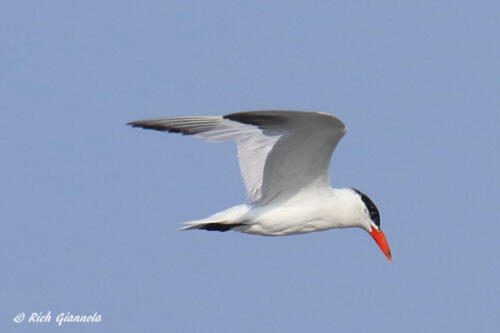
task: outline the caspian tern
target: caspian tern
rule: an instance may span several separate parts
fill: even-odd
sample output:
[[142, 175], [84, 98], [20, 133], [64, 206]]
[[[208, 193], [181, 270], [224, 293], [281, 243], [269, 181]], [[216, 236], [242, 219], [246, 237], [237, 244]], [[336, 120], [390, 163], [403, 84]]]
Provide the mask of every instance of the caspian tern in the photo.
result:
[[188, 222], [182, 230], [201, 229], [211, 231], [223, 231], [233, 230], [249, 234], [276, 236], [298, 234], [337, 228], [358, 227], [368, 231], [388, 259], [392, 259], [388, 243], [381, 229], [379, 211], [371, 199], [361, 191], [351, 188], [333, 189], [330, 184], [329, 173], [330, 160], [334, 149], [346, 132], [346, 128], [342, 121], [330, 114], [313, 112], [265, 110], [235, 113], [222, 116], [198, 116], [141, 120], [128, 123], [130, 126], [195, 136], [210, 142], [234, 140], [237, 144], [240, 168], [251, 202], [246, 204], [238, 205], [200, 220]]

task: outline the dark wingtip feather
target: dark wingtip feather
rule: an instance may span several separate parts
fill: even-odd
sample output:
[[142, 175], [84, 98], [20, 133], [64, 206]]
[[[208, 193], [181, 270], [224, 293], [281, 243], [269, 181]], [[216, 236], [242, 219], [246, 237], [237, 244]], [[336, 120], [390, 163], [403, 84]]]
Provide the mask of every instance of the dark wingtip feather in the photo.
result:
[[127, 125], [132, 127], [135, 128], [139, 128], [156, 130], [161, 131], [166, 131], [178, 133], [179, 131], [175, 129], [170, 128], [157, 122], [153, 121], [149, 121], [145, 120], [147, 121], [135, 121], [127, 123]]
[[199, 132], [188, 129], [190, 128], [185, 128], [172, 126], [165, 123], [160, 120], [152, 119], [154, 120], [147, 120], [133, 121], [126, 124], [132, 127], [137, 128], [155, 130], [164, 132], [175, 133], [180, 133], [184, 135], [193, 135]]
[[134, 127], [142, 127], [139, 123], [138, 121], [131, 121], [133, 122], [129, 122], [125, 125], [129, 126]]

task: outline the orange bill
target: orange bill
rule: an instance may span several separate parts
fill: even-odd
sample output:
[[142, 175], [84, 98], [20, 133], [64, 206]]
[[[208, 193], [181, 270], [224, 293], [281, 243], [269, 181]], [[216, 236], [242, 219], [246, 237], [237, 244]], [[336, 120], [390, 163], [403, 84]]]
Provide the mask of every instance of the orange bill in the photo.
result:
[[382, 230], [377, 230], [373, 227], [370, 233], [370, 234], [382, 251], [386, 256], [389, 261], [392, 261], [392, 257], [390, 248], [385, 236]]

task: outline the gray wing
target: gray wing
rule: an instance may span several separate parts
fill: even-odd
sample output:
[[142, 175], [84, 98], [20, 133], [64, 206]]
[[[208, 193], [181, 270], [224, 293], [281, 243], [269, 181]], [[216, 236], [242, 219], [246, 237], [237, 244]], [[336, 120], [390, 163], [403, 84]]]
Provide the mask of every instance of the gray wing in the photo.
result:
[[248, 193], [253, 201], [269, 201], [282, 195], [287, 195], [309, 186], [330, 186], [328, 171], [331, 156], [335, 147], [346, 131], [344, 124], [338, 119], [328, 114], [312, 112], [290, 111], [250, 111], [231, 114], [222, 117], [218, 116], [203, 116], [155, 119], [136, 121], [127, 124], [136, 127], [191, 135], [213, 142], [232, 140], [237, 141], [240, 168]]
[[329, 114], [313, 112], [287, 111], [253, 111], [226, 115], [224, 118], [256, 126], [262, 130], [264, 135], [272, 136], [279, 135], [279, 138], [273, 146], [267, 157], [263, 171], [260, 201], [270, 201], [280, 197], [285, 197], [305, 188], [312, 187], [330, 187], [329, 166], [333, 151], [340, 140], [346, 132], [346, 127], [339, 119]]

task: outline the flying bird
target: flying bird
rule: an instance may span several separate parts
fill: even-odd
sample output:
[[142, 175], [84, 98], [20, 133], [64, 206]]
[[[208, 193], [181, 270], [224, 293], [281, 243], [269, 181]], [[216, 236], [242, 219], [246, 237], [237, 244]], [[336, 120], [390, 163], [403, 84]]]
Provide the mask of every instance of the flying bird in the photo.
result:
[[367, 231], [372, 237], [388, 259], [392, 260], [390, 248], [380, 225], [380, 214], [375, 204], [365, 193], [353, 188], [332, 188], [330, 184], [329, 167], [331, 156], [338, 143], [347, 131], [343, 121], [327, 113], [296, 111], [265, 110], [234, 113], [222, 116], [197, 116], [141, 120], [128, 123], [129, 126], [194, 136], [210, 142], [236, 141], [240, 168], [251, 202], [235, 206], [200, 220], [188, 222], [181, 230], [197, 229], [222, 232], [233, 230], [249, 234], [272, 236], [280, 236], [305, 233], [336, 228], [358, 227]]

